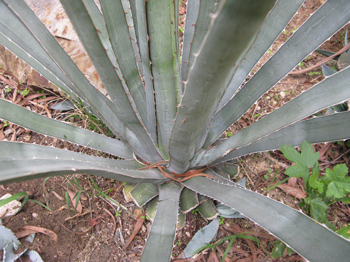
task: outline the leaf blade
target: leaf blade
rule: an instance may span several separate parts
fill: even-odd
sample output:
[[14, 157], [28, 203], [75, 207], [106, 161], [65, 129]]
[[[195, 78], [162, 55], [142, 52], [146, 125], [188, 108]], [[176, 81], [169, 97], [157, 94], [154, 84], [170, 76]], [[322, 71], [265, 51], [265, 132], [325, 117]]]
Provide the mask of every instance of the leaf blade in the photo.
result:
[[86, 146], [128, 159], [133, 159], [132, 151], [122, 142], [81, 128], [76, 127], [67, 123], [48, 118], [35, 113], [14, 104], [6, 100], [0, 99], [0, 118], [5, 119], [11, 122], [30, 129], [37, 132], [75, 143], [81, 145]]
[[187, 187], [198, 192], [212, 197], [237, 210], [257, 223], [269, 231], [274, 235], [291, 246], [294, 250], [307, 259], [314, 261], [334, 261], [332, 260], [345, 261], [350, 254], [350, 242], [346, 240], [327, 228], [317, 223], [312, 219], [297, 211], [283, 204], [269, 198], [239, 187], [235, 187], [219, 184], [202, 177], [196, 177], [182, 183]]
[[310, 53], [330, 37], [349, 21], [348, 14], [350, 11], [350, 2], [343, 0], [341, 1], [328, 1], [317, 10], [286, 42], [260, 69], [248, 82], [241, 91], [215, 115], [212, 123], [204, 146], [207, 147], [217, 139], [229, 126], [240, 118], [249, 108], [258, 99], [296, 66]]
[[[249, 2], [233, 1], [221, 1], [220, 5], [216, 13], [211, 15], [211, 24], [192, 66], [185, 88], [185, 92], [178, 110], [170, 142], [170, 149], [171, 157], [170, 168], [173, 172], [180, 173], [184, 172], [188, 167], [188, 163], [194, 154], [196, 149], [196, 141], [202, 132], [202, 128], [206, 123], [211, 111], [218, 101], [218, 97], [223, 87], [224, 82], [231, 69], [237, 66], [240, 61], [253, 43], [260, 27], [275, 2], [274, 0], [270, 0], [263, 3], [254, 1]], [[222, 30], [222, 28], [230, 28], [230, 30]]]
[[350, 80], [350, 67], [349, 67], [327, 78], [284, 105], [253, 124], [232, 136], [216, 147], [202, 151], [197, 154], [197, 158], [192, 159], [193, 164], [198, 165], [206, 164], [228, 153], [232, 150], [249, 144], [291, 124], [295, 123], [312, 114], [330, 106], [346, 100], [350, 98], [350, 91], [347, 84]]
[[[178, 212], [178, 206], [181, 189], [181, 185], [171, 182], [167, 184], [163, 184], [159, 186], [159, 201], [155, 218], [148, 238], [140, 262], [156, 261], [170, 261], [171, 253], [174, 242]], [[161, 246], [162, 248], [154, 252], [154, 246]]]

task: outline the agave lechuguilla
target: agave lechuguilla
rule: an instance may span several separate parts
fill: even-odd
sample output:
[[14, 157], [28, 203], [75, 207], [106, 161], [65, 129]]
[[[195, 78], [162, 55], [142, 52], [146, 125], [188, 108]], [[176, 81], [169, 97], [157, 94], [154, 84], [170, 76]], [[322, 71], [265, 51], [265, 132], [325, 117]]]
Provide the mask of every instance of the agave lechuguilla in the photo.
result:
[[[126, 1], [100, 0], [102, 13], [93, 0], [60, 0], [96, 70], [107, 92], [108, 98], [92, 86], [46, 28], [22, 0], [0, 0], [0, 42], [67, 93], [73, 99], [81, 99], [108, 127], [118, 139], [114, 139], [38, 115], [0, 98], [0, 118], [17, 124], [43, 134], [56, 137], [118, 156], [125, 160], [104, 159], [53, 148], [29, 144], [0, 141], [0, 181], [4, 182], [71, 173], [85, 173], [107, 177], [139, 185], [134, 188], [141, 189], [144, 204], [158, 195], [159, 199], [151, 202], [153, 207], [158, 203], [152, 227], [142, 257], [141, 261], [168, 261], [171, 256], [178, 214], [189, 210], [199, 203], [197, 194], [215, 199], [239, 211], [285, 242], [299, 254], [312, 261], [347, 261], [350, 254], [349, 242], [293, 208], [239, 186], [229, 180], [225, 170], [235, 167], [231, 160], [250, 153], [276, 149], [284, 144], [299, 145], [305, 139], [312, 143], [349, 139], [350, 112], [302, 120], [318, 111], [350, 99], [350, 69], [346, 68], [326, 79], [267, 116], [227, 139], [216, 142], [223, 132], [243, 115], [254, 103], [314, 50], [347, 23], [350, 18], [350, 2], [346, 0], [329, 0], [310, 17], [239, 91], [241, 85], [252, 69], [282, 31], [304, 1], [276, 0], [257, 1], [221, 0], [188, 0], [182, 55], [180, 60], [178, 29], [179, 1]], [[191, 191], [193, 206], [179, 211], [179, 200], [185, 187]]]

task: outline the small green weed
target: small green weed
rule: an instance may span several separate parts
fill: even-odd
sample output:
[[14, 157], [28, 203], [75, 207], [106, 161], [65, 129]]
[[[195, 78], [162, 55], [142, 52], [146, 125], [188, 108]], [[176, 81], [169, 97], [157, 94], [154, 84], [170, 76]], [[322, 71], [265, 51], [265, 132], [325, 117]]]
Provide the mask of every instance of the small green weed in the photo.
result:
[[[45, 91], [43, 90], [35, 92], [38, 94], [43, 93], [45, 93]], [[42, 96], [39, 98], [42, 99], [46, 98], [46, 95]]]
[[274, 246], [272, 252], [270, 254], [271, 258], [276, 259], [282, 257], [283, 257], [285, 250], [287, 247], [287, 252], [288, 256], [291, 256], [293, 254], [293, 250], [286, 246], [287, 245], [282, 242], [283, 241], [277, 240], [273, 242]]
[[12, 90], [8, 85], [4, 90], [5, 93], [10, 93]]
[[23, 89], [25, 90], [18, 90], [18, 94], [19, 93], [24, 97], [28, 95], [30, 91], [28, 88]]
[[232, 132], [226, 131], [226, 134], [228, 138], [232, 136], [234, 134], [230, 133]]
[[175, 244], [176, 246], [180, 246], [182, 243], [180, 238]]
[[230, 249], [234, 242], [237, 238], [242, 238], [249, 239], [258, 243], [258, 247], [260, 242], [259, 242], [258, 238], [248, 235], [246, 235], [246, 232], [244, 232], [240, 234], [236, 234], [226, 237], [225, 237], [212, 244], [209, 244], [197, 250], [196, 253], [198, 253], [203, 250], [206, 249], [211, 249], [215, 248], [219, 245], [227, 240], [229, 240], [230, 241], [224, 253], [221, 261], [224, 262], [227, 255]]
[[8, 121], [4, 120], [3, 119], [4, 125], [3, 127], [5, 127], [9, 126], [10, 123]]
[[120, 210], [116, 211], [115, 213], [115, 217], [120, 217], [122, 212], [121, 208]]
[[50, 211], [51, 212], [53, 212], [49, 207], [42, 203], [38, 201], [31, 199], [29, 199], [29, 196], [27, 192], [20, 192], [18, 193], [17, 193], [8, 198], [1, 200], [0, 201], [0, 207], [14, 200], [18, 200], [23, 197], [24, 197], [24, 199], [20, 207], [17, 211], [16, 214], [21, 210], [26, 203], [27, 201], [31, 201], [37, 204], [38, 204], [44, 208]]
[[336, 230], [335, 226], [327, 220], [328, 207], [335, 202], [340, 201], [346, 204], [350, 204], [350, 197], [348, 196], [350, 192], [350, 177], [347, 177], [348, 171], [346, 164], [339, 164], [334, 167], [333, 170], [327, 168], [325, 174], [320, 176], [321, 171], [318, 164], [319, 154], [318, 152], [315, 153], [312, 145], [304, 140], [301, 145], [301, 154], [293, 147], [289, 145], [285, 145], [280, 148], [283, 154], [288, 160], [293, 161], [295, 165], [288, 167], [284, 173], [290, 177], [302, 177], [305, 185], [305, 189], [307, 196], [299, 205], [307, 214], [320, 223], [324, 223], [333, 230]]
[[308, 73], [309, 76], [317, 75], [321, 75], [321, 72], [312, 72], [314, 71]]
[[[326, 224], [331, 230], [336, 230], [335, 226], [327, 220], [327, 214], [330, 205], [337, 201], [341, 201], [346, 204], [350, 204], [350, 197], [347, 196], [350, 192], [350, 177], [347, 177], [348, 169], [345, 164], [339, 164], [334, 167], [333, 170], [327, 168], [326, 171], [325, 176], [320, 176], [320, 170], [318, 162], [319, 156], [318, 152], [315, 153], [312, 145], [304, 140], [301, 145], [301, 151], [300, 153], [293, 147], [289, 145], [285, 145], [280, 148], [284, 156], [289, 160], [294, 162], [295, 164], [286, 169], [285, 174], [291, 177], [302, 177], [305, 185], [305, 189], [307, 196], [299, 205], [303, 210], [305, 212], [318, 222]], [[273, 241], [274, 247], [270, 256], [274, 259], [276, 259], [283, 256], [286, 248], [289, 256], [294, 252], [281, 241], [279, 240], [274, 242]], [[339, 234], [348, 239], [350, 238], [348, 225], [346, 225], [336, 231]], [[282, 182], [286, 181], [285, 178]], [[344, 144], [340, 142], [342, 146]], [[310, 175], [310, 169], [312, 174]]]
[[197, 216], [199, 213], [198, 214], [199, 210], [200, 209], [196, 208], [192, 210], [191, 213]]

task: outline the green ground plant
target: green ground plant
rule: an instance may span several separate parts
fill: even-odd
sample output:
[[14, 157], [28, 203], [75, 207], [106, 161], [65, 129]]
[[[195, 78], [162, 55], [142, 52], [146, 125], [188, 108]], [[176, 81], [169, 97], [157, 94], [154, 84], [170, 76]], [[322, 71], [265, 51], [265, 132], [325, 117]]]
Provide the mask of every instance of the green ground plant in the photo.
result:
[[333, 230], [337, 229], [332, 223], [327, 220], [328, 210], [330, 205], [338, 201], [348, 204], [350, 203], [350, 177], [348, 177], [348, 169], [346, 164], [338, 164], [333, 169], [326, 168], [325, 175], [320, 175], [321, 171], [320, 170], [318, 161], [319, 157], [319, 153], [314, 151], [314, 149], [311, 144], [304, 140], [301, 145], [301, 152], [299, 153], [294, 147], [287, 145], [282, 146], [281, 150], [284, 156], [295, 164], [286, 169], [285, 174], [291, 177], [302, 177], [305, 185], [305, 189], [307, 196], [299, 205], [303, 210], [306, 213], [318, 222], [323, 223]]
[[218, 139], [235, 122], [266, 92], [272, 88], [307, 56], [348, 22], [350, 18], [350, 2], [346, 0], [329, 0], [318, 9], [254, 75], [241, 89], [252, 69], [287, 25], [304, 1], [276, 0], [256, 1], [224, 0], [188, 1], [181, 61], [178, 32], [179, 1], [123, 1], [101, 0], [101, 11], [93, 0], [60, 0], [97, 72], [108, 94], [104, 95], [92, 86], [75, 64], [23, 0], [0, 0], [0, 43], [24, 60], [49, 80], [66, 92], [70, 99], [79, 101], [109, 128], [117, 138], [109, 137], [37, 114], [0, 98], [0, 118], [40, 133], [62, 139], [116, 156], [121, 159], [107, 159], [39, 145], [0, 141], [0, 182], [5, 183], [21, 180], [66, 174], [84, 173], [106, 177], [133, 184], [131, 194], [138, 205], [155, 210], [152, 227], [140, 261], [170, 261], [178, 220], [184, 222], [186, 214], [198, 206], [199, 212], [210, 220], [219, 216], [212, 198], [233, 208], [262, 226], [302, 256], [313, 261], [347, 261], [350, 254], [349, 242], [297, 210], [238, 185], [229, 179], [239, 171], [234, 161], [241, 156], [256, 152], [277, 149], [286, 144], [299, 147], [304, 138], [312, 143], [343, 140], [350, 137], [349, 129], [350, 113], [346, 112], [304, 120], [309, 116], [328, 107], [350, 99], [350, 68], [346, 68], [327, 78], [278, 109], [228, 138]]
[[[318, 161], [319, 157], [319, 153], [314, 151], [313, 146], [305, 140], [304, 140], [301, 145], [300, 153], [293, 147], [289, 145], [284, 145], [280, 148], [284, 156], [295, 164], [286, 169], [285, 174], [291, 177], [301, 177], [304, 181], [306, 196], [299, 204], [303, 211], [314, 219], [318, 223], [324, 224], [329, 228], [335, 231], [339, 234], [348, 239], [350, 238], [349, 229], [347, 224], [338, 230], [336, 228], [327, 218], [330, 205], [334, 204], [335, 202], [340, 201], [346, 204], [350, 204], [350, 178], [347, 177], [348, 171], [346, 164], [339, 164], [334, 167], [333, 170], [326, 168], [325, 174], [320, 176], [321, 173]], [[292, 255], [292, 249], [286, 246], [286, 244], [279, 240], [274, 242], [274, 248], [270, 255], [271, 257], [275, 259], [283, 256], [287, 248], [287, 255]]]

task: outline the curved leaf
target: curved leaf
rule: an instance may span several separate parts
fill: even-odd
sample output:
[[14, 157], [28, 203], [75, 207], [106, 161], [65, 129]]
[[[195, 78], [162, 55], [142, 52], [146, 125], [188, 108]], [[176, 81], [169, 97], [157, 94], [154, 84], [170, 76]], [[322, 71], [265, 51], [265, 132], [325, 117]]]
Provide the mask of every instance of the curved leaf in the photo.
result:
[[[25, 46], [23, 39], [27, 41], [29, 55], [35, 57], [36, 49], [33, 50], [30, 44], [38, 42], [42, 47], [53, 59], [47, 61], [50, 65], [54, 60], [74, 86], [79, 91], [79, 95], [92, 107], [94, 113], [98, 114], [106, 125], [120, 138], [127, 142], [134, 148], [138, 155], [142, 156], [147, 161], [152, 161], [152, 156], [154, 156], [154, 162], [161, 161], [149, 137], [139, 123], [135, 123], [131, 127], [135, 127], [132, 131], [121, 121], [116, 117], [117, 108], [109, 99], [95, 89], [89, 82], [81, 72], [76, 65], [55, 39], [27, 5], [21, 0], [8, 1], [4, 5], [4, 1], [0, 1], [0, 12], [4, 11], [0, 17], [0, 22], [7, 26], [0, 29], [4, 34], [6, 33], [10, 40], [19, 41], [18, 43]], [[16, 38], [10, 33], [17, 33]], [[41, 63], [47, 64], [43, 59]], [[15, 10], [15, 14], [10, 10]], [[141, 143], [139, 139], [144, 139]], [[30, 28], [30, 32], [26, 27]], [[148, 144], [148, 148], [144, 147]]]
[[350, 242], [346, 240], [332, 231], [300, 212], [281, 203], [269, 198], [240, 187], [220, 184], [203, 177], [197, 177], [183, 182], [185, 186], [200, 193], [214, 198], [225, 204], [230, 206], [251, 219], [267, 230], [281, 240], [286, 243], [300, 255], [311, 261], [346, 261], [350, 255]]
[[16, 105], [6, 100], [0, 99], [0, 118], [5, 119], [11, 122], [37, 132], [54, 137], [99, 150], [127, 159], [133, 159], [133, 152], [121, 141], [104, 136], [73, 125], [45, 117], [30, 111], [22, 107]]
[[237, 69], [234, 73], [232, 78], [232, 80], [230, 76], [230, 81], [226, 90], [222, 98], [218, 107], [218, 111], [233, 97], [238, 88], [239, 88], [254, 66], [270, 47], [273, 42], [279, 35], [284, 29], [295, 14], [304, 1], [305, 0], [298, 0], [294, 1], [286, 0], [279, 0], [269, 14], [263, 24], [258, 35], [253, 48], [249, 51]]
[[350, 112], [343, 112], [330, 115], [318, 117], [303, 121], [298, 122], [280, 130], [254, 142], [249, 145], [232, 151], [228, 154], [218, 159], [213, 162], [214, 165], [218, 163], [227, 161], [245, 155], [258, 152], [279, 149], [281, 146], [286, 144], [294, 146], [299, 146], [304, 139], [312, 143], [318, 143], [332, 141], [337, 141], [349, 138], [348, 128], [350, 124]]
[[349, 22], [350, 2], [346, 0], [340, 0], [338, 1], [328, 1], [317, 10], [286, 42], [261, 68], [233, 98], [230, 102], [225, 105], [214, 117], [209, 130], [204, 147], [207, 147], [215, 141], [229, 126], [240, 118], [258, 99], [296, 66], [308, 55], [341, 28], [345, 24]]
[[[142, 120], [145, 124], [147, 123], [145, 90], [141, 80], [137, 63], [135, 54], [133, 48], [136, 44], [136, 38], [133, 26], [130, 5], [127, 10], [122, 3], [128, 3], [128, 1], [114, 1], [108, 0], [106, 1], [101, 1], [101, 5], [108, 32], [108, 36], [116, 57], [118, 61], [123, 78], [121, 80], [125, 81], [126, 85], [130, 91], [131, 96], [136, 105], [137, 110], [140, 115]], [[130, 35], [132, 29], [134, 36]], [[136, 52], [139, 56], [138, 46]], [[128, 24], [128, 19], [131, 24]], [[82, 30], [85, 32], [86, 28]]]
[[348, 84], [350, 80], [350, 67], [347, 68], [327, 78], [326, 79], [300, 95], [255, 123], [235, 134], [216, 147], [199, 152], [192, 161], [192, 166], [205, 165], [214, 160], [227, 154], [233, 150], [249, 144], [256, 140], [268, 135], [280, 129], [296, 122], [310, 115], [323, 109], [346, 100], [350, 99], [350, 90]]
[[73, 152], [66, 150], [30, 144], [0, 141], [0, 166], [2, 167], [0, 171], [0, 183], [6, 183], [48, 176], [78, 173], [86, 173], [110, 178], [121, 181], [132, 183], [146, 182], [155, 183], [159, 183], [165, 181], [164, 177], [158, 170], [138, 170], [142, 165], [133, 160], [118, 160], [101, 158]]
[[134, 13], [135, 28], [136, 32], [141, 56], [142, 70], [144, 82], [146, 93], [146, 100], [148, 123], [148, 130], [150, 134], [153, 141], [157, 141], [156, 130], [156, 123], [155, 102], [153, 85], [153, 81], [151, 73], [151, 66], [149, 54], [149, 48], [147, 26], [145, 3], [144, 1], [136, 1], [135, 6], [132, 10], [136, 15], [136, 19]]
[[221, 221], [217, 218], [212, 221], [212, 222], [201, 229], [197, 232], [188, 244], [183, 253], [182, 257], [185, 258], [189, 258], [195, 255], [199, 249], [200, 249], [208, 244], [213, 240], [216, 235], [219, 228], [220, 222]]

